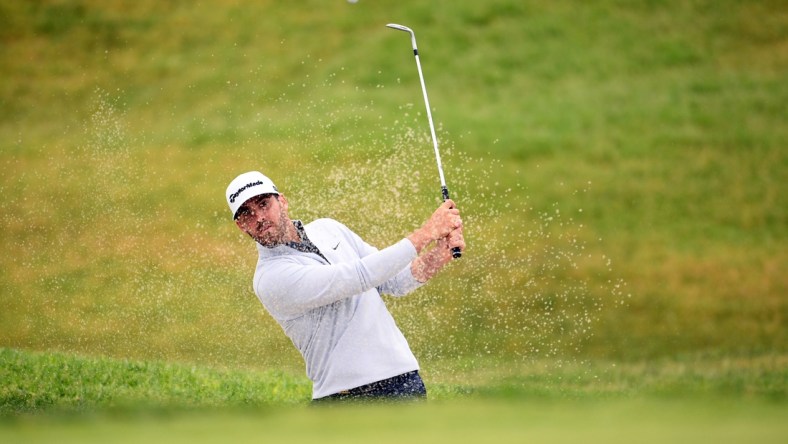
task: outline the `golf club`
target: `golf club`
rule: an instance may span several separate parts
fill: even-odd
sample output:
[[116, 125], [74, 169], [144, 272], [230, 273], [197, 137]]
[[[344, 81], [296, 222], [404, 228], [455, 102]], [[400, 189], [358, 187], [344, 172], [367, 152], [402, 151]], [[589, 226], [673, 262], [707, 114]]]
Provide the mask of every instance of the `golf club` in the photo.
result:
[[[414, 31], [408, 27], [397, 24], [386, 24], [387, 27], [398, 30], [408, 32], [411, 37], [411, 41], [419, 76], [425, 104], [437, 163], [441, 186], [442, 195], [444, 201], [449, 199], [449, 193], [446, 184], [440, 155], [430, 107], [423, 75], [418, 52], [415, 35]], [[460, 258], [462, 253], [459, 247], [453, 247], [452, 252], [453, 258]]]

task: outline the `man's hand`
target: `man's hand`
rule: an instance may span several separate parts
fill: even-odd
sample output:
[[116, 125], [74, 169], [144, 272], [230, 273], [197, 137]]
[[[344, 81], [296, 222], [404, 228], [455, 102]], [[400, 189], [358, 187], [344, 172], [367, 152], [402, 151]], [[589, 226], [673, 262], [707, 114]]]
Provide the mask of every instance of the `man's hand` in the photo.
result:
[[408, 238], [413, 244], [417, 252], [421, 253], [421, 250], [432, 242], [447, 237], [451, 232], [462, 228], [462, 221], [459, 211], [452, 200], [448, 199], [440, 205], [422, 227], [412, 233]]
[[460, 251], [464, 251], [466, 246], [464, 240], [463, 231], [462, 226], [450, 232], [448, 236], [438, 240], [436, 249], [440, 250], [446, 255], [445, 262], [447, 263], [453, 259], [452, 250], [456, 247], [460, 249]]

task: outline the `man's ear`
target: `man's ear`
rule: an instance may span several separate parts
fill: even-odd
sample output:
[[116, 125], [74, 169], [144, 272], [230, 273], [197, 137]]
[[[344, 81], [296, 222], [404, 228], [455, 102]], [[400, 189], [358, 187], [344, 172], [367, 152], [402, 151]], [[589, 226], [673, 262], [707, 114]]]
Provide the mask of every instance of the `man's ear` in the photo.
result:
[[283, 208], [287, 211], [289, 208], [289, 204], [285, 195], [281, 194], [279, 194], [278, 197], [278, 199]]

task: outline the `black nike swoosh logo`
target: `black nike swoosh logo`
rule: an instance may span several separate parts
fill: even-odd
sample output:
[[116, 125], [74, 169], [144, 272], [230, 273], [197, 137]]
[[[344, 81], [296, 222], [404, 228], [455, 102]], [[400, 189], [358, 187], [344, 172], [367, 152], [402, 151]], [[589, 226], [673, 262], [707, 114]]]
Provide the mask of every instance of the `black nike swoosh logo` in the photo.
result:
[[334, 247], [331, 248], [334, 250], [335, 250], [339, 247], [340, 243], [339, 241]]

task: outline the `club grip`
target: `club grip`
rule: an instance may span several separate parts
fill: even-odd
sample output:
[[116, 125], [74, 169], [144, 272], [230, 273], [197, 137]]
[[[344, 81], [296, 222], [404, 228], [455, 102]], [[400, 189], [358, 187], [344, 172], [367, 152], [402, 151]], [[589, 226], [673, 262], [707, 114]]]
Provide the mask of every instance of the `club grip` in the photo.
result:
[[[462, 255], [461, 249], [458, 247], [453, 247], [452, 250], [452, 256], [455, 260], [456, 259], [460, 258]], [[442, 189], [441, 189], [444, 202], [450, 198], [448, 190], [446, 186], [442, 186]]]

